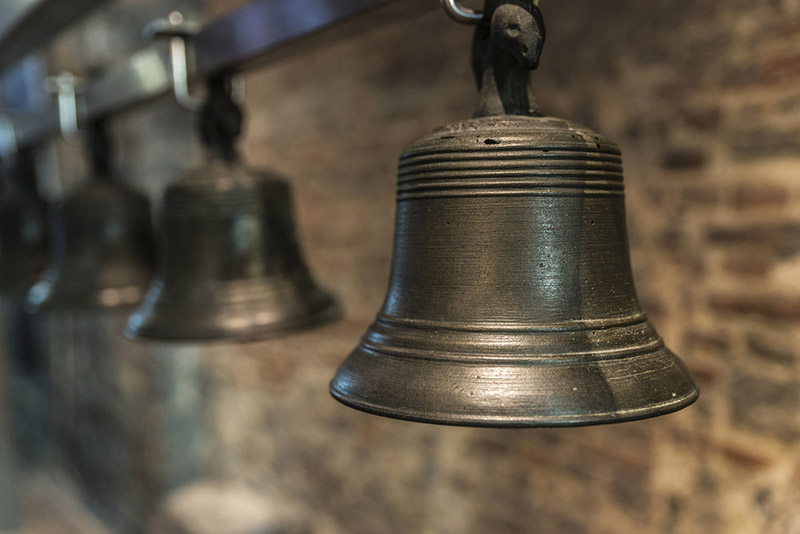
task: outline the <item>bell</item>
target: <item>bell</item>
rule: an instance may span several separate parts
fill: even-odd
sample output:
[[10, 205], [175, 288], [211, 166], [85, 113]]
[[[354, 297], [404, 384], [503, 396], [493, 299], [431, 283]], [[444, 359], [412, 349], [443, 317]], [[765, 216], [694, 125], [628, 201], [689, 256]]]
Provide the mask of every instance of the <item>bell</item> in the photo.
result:
[[108, 160], [107, 135], [101, 122], [92, 127], [94, 174], [91, 180], [78, 188], [52, 209], [53, 261], [46, 269], [40, 281], [29, 291], [26, 302], [27, 309], [32, 312], [73, 311], [107, 308], [122, 308], [134, 306], [141, 300], [152, 276], [154, 260], [154, 243], [149, 202], [144, 195], [112, 181]]
[[340, 313], [336, 301], [315, 283], [304, 262], [296, 238], [288, 183], [272, 175], [247, 171], [239, 162], [232, 144], [241, 127], [241, 115], [221, 82], [211, 84], [208, 102], [203, 112], [202, 136], [210, 150], [207, 164], [177, 180], [165, 192], [161, 214], [159, 270], [143, 304], [130, 318], [126, 330], [129, 337], [162, 340], [206, 340], [228, 338], [243, 340], [270, 337], [333, 320]]
[[32, 152], [18, 154], [6, 175], [6, 190], [0, 205], [0, 294], [23, 295], [36, 281], [46, 265], [48, 256], [49, 232], [47, 226], [46, 204], [39, 198], [36, 188], [37, 184]]
[[332, 396], [348, 406], [374, 414], [429, 423], [502, 427], [587, 425], [647, 418], [681, 409], [695, 401], [699, 392], [680, 360], [664, 344], [640, 306], [635, 291], [628, 251], [620, 151], [612, 141], [568, 120], [541, 116], [529, 86], [529, 71], [536, 68], [545, 37], [541, 11], [529, 0], [490, 1], [476, 35], [475, 60], [481, 95], [476, 118], [442, 127], [408, 147], [400, 159], [395, 242], [390, 284], [385, 304], [359, 345], [341, 365], [330, 386]]

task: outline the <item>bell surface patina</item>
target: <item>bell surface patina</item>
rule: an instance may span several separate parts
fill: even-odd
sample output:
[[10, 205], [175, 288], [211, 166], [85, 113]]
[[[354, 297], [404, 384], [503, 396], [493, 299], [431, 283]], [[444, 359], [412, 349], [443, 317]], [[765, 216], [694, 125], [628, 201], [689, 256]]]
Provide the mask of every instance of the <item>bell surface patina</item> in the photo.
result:
[[475, 61], [481, 97], [475, 118], [441, 128], [408, 147], [400, 159], [395, 243], [389, 291], [382, 309], [355, 351], [344, 361], [330, 385], [334, 398], [354, 408], [379, 415], [432, 423], [479, 426], [561, 426], [609, 423], [655, 416], [681, 409], [697, 399], [698, 390], [679, 359], [667, 349], [637, 301], [629, 259], [620, 150], [612, 141], [568, 120], [541, 116], [529, 86], [529, 71], [537, 67], [545, 33], [540, 11], [530, 1], [491, 1], [476, 36]]
[[172, 183], [165, 192], [160, 220], [160, 248], [158, 273], [142, 305], [130, 318], [125, 332], [131, 338], [179, 341], [229, 339], [244, 341], [277, 336], [330, 321], [340, 316], [336, 300], [315, 283], [302, 257], [295, 230], [290, 189], [287, 182], [269, 173], [250, 171], [240, 164], [233, 142], [240, 132], [242, 116], [221, 80], [212, 80], [209, 89], [209, 100], [202, 114], [201, 134], [208, 150], [206, 164]]

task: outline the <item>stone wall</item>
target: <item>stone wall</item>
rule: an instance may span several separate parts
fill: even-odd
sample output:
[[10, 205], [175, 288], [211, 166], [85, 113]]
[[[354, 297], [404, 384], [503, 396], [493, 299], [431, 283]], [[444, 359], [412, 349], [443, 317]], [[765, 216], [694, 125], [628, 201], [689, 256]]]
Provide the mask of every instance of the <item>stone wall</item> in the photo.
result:
[[[543, 1], [549, 40], [536, 79], [542, 105], [550, 113], [582, 122], [617, 141], [624, 152], [632, 261], [642, 304], [669, 346], [683, 357], [703, 390], [699, 403], [685, 411], [653, 420], [594, 428], [507, 431], [449, 428], [392, 421], [361, 414], [336, 404], [327, 393], [328, 380], [371, 321], [385, 294], [391, 257], [396, 159], [403, 147], [434, 127], [469, 116], [476, 97], [468, 61], [470, 30], [448, 21], [434, 0], [407, 0], [407, 4], [431, 8], [248, 73], [247, 128], [241, 149], [251, 166], [272, 168], [288, 176], [294, 188], [300, 234], [309, 264], [321, 282], [336, 291], [347, 313], [343, 321], [307, 333], [255, 344], [146, 348], [161, 357], [180, 350], [203, 358], [207, 372], [211, 457], [203, 487], [191, 487], [165, 500], [152, 523], [159, 532], [198, 533], [224, 511], [212, 495], [245, 495], [242, 514], [258, 514], [258, 501], [277, 514], [287, 529], [330, 534], [421, 533], [654, 534], [708, 532], [739, 534], [800, 533], [800, 354], [800, 89], [800, 0]], [[169, 179], [197, 161], [189, 114], [165, 98], [116, 120], [124, 176], [156, 198]], [[55, 64], [68, 64], [97, 46], [76, 31], [53, 54]], [[121, 2], [115, 15], [101, 23], [130, 28], [121, 13], [138, 13], [138, 2]], [[219, 15], [235, 3], [217, 0], [204, 9]], [[77, 167], [75, 150], [63, 149], [65, 169]], [[146, 9], [167, 11], [170, 2], [149, 1]], [[246, 532], [267, 532], [271, 519], [265, 519]]]

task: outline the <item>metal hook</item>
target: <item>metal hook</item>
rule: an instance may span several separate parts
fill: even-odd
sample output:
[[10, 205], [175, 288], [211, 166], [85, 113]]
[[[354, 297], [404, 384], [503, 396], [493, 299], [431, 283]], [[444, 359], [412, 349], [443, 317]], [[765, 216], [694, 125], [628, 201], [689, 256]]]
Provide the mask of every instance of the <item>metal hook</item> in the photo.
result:
[[[454, 20], [459, 23], [475, 25], [479, 23], [483, 19], [484, 15], [482, 12], [461, 6], [458, 2], [458, 0], [440, 0], [447, 14]], [[538, 7], [539, 3], [539, 0], [533, 0], [533, 4]]]
[[483, 18], [483, 13], [467, 8], [460, 6], [457, 0], [440, 0], [446, 12], [451, 18], [457, 22], [465, 24], [478, 24]]
[[0, 156], [5, 162], [9, 161], [15, 157], [19, 150], [15, 126], [12, 120], [6, 116], [0, 116]]
[[[147, 25], [143, 32], [146, 37], [169, 37], [170, 68], [172, 72], [174, 96], [180, 105], [191, 111], [198, 111], [204, 104], [204, 99], [192, 96], [189, 90], [189, 39], [198, 33], [199, 25], [186, 21], [181, 12], [173, 11], [166, 18], [154, 20]], [[231, 77], [231, 95], [235, 103], [241, 104], [244, 100], [246, 94], [244, 77], [237, 74]]]
[[164, 19], [158, 19], [153, 21], [146, 26], [143, 33], [149, 37], [170, 37], [169, 43], [170, 65], [172, 74], [174, 95], [179, 104], [188, 110], [197, 111], [203, 104], [203, 100], [192, 96], [189, 91], [189, 64], [187, 40], [198, 32], [198, 26], [185, 21], [181, 12], [173, 11]]
[[[204, 99], [192, 96], [189, 90], [187, 40], [182, 36], [175, 36], [170, 39], [170, 53], [173, 78], [174, 95], [179, 104], [191, 111], [196, 111], [202, 108], [205, 103]], [[230, 82], [231, 96], [236, 105], [242, 105], [246, 96], [245, 78], [240, 74], [231, 75]]]
[[74, 139], [79, 132], [78, 121], [78, 114], [77, 91], [78, 79], [71, 73], [66, 72], [46, 79], [46, 88], [48, 92], [56, 94], [59, 120], [59, 125], [62, 136], [67, 140]]
[[201, 108], [203, 104], [203, 99], [193, 97], [189, 92], [188, 83], [188, 64], [186, 40], [181, 36], [176, 36], [171, 38], [170, 45], [171, 71], [172, 69], [174, 94], [176, 99], [180, 105], [189, 110], [195, 111]]

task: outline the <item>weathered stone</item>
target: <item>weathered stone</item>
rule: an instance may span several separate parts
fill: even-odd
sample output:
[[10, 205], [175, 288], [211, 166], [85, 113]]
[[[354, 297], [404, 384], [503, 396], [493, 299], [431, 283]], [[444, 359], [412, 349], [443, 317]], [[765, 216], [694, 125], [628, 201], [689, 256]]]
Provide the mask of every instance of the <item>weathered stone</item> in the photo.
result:
[[163, 508], [148, 532], [156, 534], [299, 534], [307, 531], [302, 514], [296, 507], [292, 507], [270, 495], [258, 492], [240, 484], [228, 484], [205, 481], [177, 490], [165, 500]]
[[732, 422], [739, 427], [748, 429], [755, 432], [789, 441], [800, 438], [800, 390], [797, 383], [789, 377], [783, 381], [738, 373], [732, 381], [730, 389], [730, 401]]
[[758, 450], [751, 450], [738, 446], [730, 444], [725, 444], [720, 447], [723, 456], [730, 462], [739, 468], [750, 470], [756, 470], [768, 467], [772, 462], [770, 458], [765, 456]]
[[674, 253], [680, 253], [681, 248], [685, 246], [687, 237], [681, 229], [672, 227], [666, 229], [657, 236], [657, 242], [659, 246]]
[[726, 353], [730, 345], [729, 337], [725, 331], [708, 332], [695, 329], [690, 329], [684, 335], [684, 345], [687, 351], [700, 351], [714, 353]]
[[800, 361], [798, 348], [792, 341], [781, 335], [775, 334], [771, 335], [758, 333], [750, 333], [747, 337], [747, 346], [751, 353], [756, 356], [765, 360], [786, 365], [793, 365]]
[[728, 255], [723, 264], [726, 271], [736, 276], [757, 277], [764, 277], [770, 270], [773, 266], [774, 259], [769, 254], [757, 253], [753, 251], [739, 251], [737, 250]]
[[713, 245], [732, 246], [746, 246], [763, 251], [768, 250], [782, 258], [789, 257], [800, 251], [800, 223], [793, 221], [786, 222], [745, 224], [735, 223], [728, 225], [712, 225], [706, 230], [705, 235], [709, 243]]
[[693, 148], [682, 148], [680, 149], [674, 149], [670, 150], [663, 155], [662, 162], [662, 167], [666, 169], [675, 171], [680, 170], [682, 171], [701, 168], [706, 165], [708, 157], [704, 151]]
[[18, 531], [30, 534], [119, 534], [118, 530], [111, 528], [101, 520], [80, 500], [77, 488], [61, 474], [49, 470], [31, 475], [23, 488], [24, 502], [23, 512], [25, 519], [24, 530]]
[[690, 127], [696, 130], [711, 131], [717, 129], [721, 121], [721, 110], [717, 107], [708, 107], [704, 108], [696, 107], [688, 107], [683, 109], [682, 117], [685, 123]]
[[755, 184], [744, 184], [737, 186], [735, 194], [735, 204], [738, 209], [775, 208], [786, 205], [788, 198], [788, 193], [786, 188], [781, 186], [753, 183]]
[[741, 160], [761, 159], [786, 156], [793, 157], [800, 154], [800, 128], [790, 129], [767, 127], [769, 126], [751, 126], [732, 132], [730, 143], [733, 158]]
[[777, 103], [777, 108], [780, 113], [790, 114], [800, 112], [800, 95], [792, 94], [782, 99]]
[[797, 79], [800, 75], [800, 55], [794, 54], [773, 58], [765, 62], [761, 69], [760, 80], [767, 83], [774, 82], [780, 82], [784, 83], [788, 80]]
[[[706, 366], [692, 365], [690, 369], [693, 378], [701, 387], [712, 386], [717, 381], [719, 373], [714, 369]], [[690, 356], [695, 354], [689, 350], [688, 355]]]
[[694, 207], [705, 208], [719, 204], [722, 187], [716, 186], [685, 186], [680, 190], [681, 200], [689, 207]]
[[788, 295], [772, 292], [763, 292], [758, 294], [745, 293], [741, 294], [721, 294], [713, 295], [710, 299], [711, 309], [720, 314], [729, 315], [750, 316], [766, 320], [777, 320], [794, 322], [800, 320], [800, 296]]

